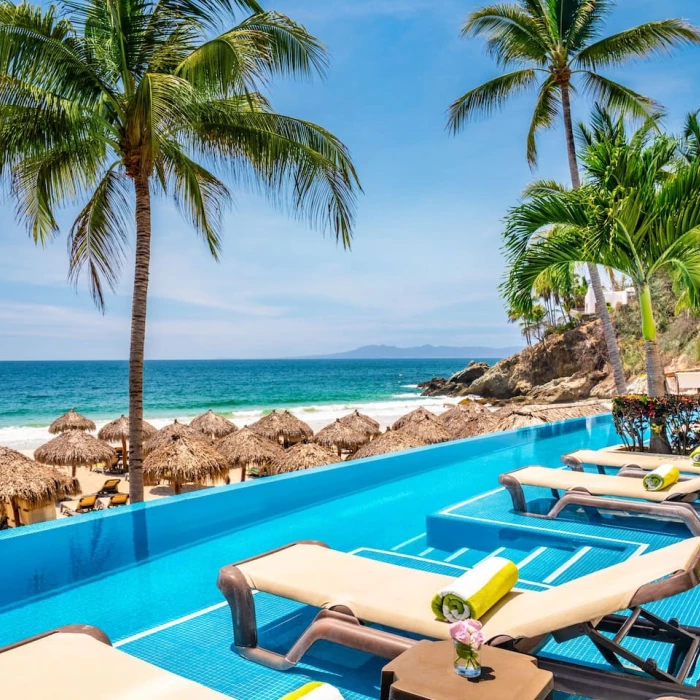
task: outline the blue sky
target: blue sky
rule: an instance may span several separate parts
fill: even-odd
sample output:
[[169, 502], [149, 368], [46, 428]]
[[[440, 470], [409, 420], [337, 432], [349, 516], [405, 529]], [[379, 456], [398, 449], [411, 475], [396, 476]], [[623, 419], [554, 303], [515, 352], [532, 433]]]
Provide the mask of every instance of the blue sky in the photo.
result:
[[[459, 28], [468, 12], [482, 3], [461, 0], [269, 0], [265, 5], [294, 17], [327, 43], [333, 61], [326, 80], [309, 84], [279, 83], [270, 90], [273, 104], [279, 112], [312, 120], [334, 131], [351, 149], [366, 193], [360, 197], [353, 252], [345, 252], [329, 237], [293, 221], [256, 196], [237, 191], [235, 205], [225, 218], [223, 255], [220, 263], [213, 263], [203, 245], [168, 201], [155, 204], [147, 357], [156, 358], [278, 357], [339, 351], [370, 343], [508, 346], [521, 343], [517, 328], [508, 324], [496, 289], [503, 270], [499, 250], [500, 221], [532, 176], [525, 162], [525, 136], [534, 99], [532, 94], [512, 102], [504, 113], [472, 124], [456, 139], [445, 133], [445, 111], [450, 102], [465, 91], [498, 74], [498, 67], [484, 54], [482, 42], [459, 39]], [[127, 357], [131, 283], [130, 260], [117, 295], [108, 297], [107, 315], [97, 313], [83, 284], [77, 292], [68, 285], [65, 237], [73, 211], [62, 213], [63, 234], [46, 249], [37, 249], [15, 222], [12, 203], [1, 204], [0, 255], [0, 359], [119, 359]], [[700, 107], [699, 48], [689, 48], [664, 58], [632, 65], [609, 75], [658, 100], [667, 108], [669, 129], [678, 129], [686, 112]], [[607, 30], [611, 32], [648, 20], [680, 15], [700, 25], [700, 4], [695, 0], [621, 0]], [[539, 176], [567, 180], [563, 132], [552, 131], [541, 137]], [[589, 106], [579, 101], [574, 107], [577, 118], [586, 118]]]

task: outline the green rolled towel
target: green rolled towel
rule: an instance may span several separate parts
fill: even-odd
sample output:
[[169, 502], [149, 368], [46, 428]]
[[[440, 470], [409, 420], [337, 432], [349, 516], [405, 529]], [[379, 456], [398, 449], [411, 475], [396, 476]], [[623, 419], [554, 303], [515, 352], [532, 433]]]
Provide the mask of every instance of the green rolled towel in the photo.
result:
[[697, 447], [691, 452], [689, 456], [690, 456], [694, 464], [700, 466], [700, 447]]
[[435, 617], [439, 620], [453, 623], [470, 618], [479, 619], [511, 590], [518, 581], [519, 573], [517, 566], [511, 561], [501, 557], [489, 557], [452, 582], [434, 596], [431, 605]]
[[665, 464], [648, 473], [643, 479], [643, 485], [646, 491], [659, 491], [669, 487], [678, 481], [680, 477], [680, 473], [678, 468], [671, 464]]

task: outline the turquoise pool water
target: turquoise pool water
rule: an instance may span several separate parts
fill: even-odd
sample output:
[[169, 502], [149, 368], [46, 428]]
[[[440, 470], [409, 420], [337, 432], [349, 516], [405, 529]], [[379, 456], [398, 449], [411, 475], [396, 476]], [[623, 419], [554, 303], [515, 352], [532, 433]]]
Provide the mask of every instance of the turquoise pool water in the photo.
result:
[[[0, 557], [17, 563], [16, 574], [0, 591], [0, 646], [59, 625], [78, 622], [99, 626], [123, 650], [242, 700], [272, 700], [310, 680], [327, 680], [337, 685], [348, 700], [377, 697], [381, 659], [318, 644], [298, 669], [286, 674], [267, 670], [237, 657], [230, 649], [232, 639], [229, 613], [215, 584], [220, 566], [298, 539], [319, 539], [338, 549], [394, 563], [457, 575], [495, 550], [520, 564], [522, 587], [540, 590], [685, 536], [676, 530], [639, 532], [620, 523], [596, 527], [567, 518], [552, 524], [511, 514], [506, 494], [497, 486], [499, 473], [529, 464], [560, 467], [560, 455], [575, 448], [598, 448], [617, 442], [608, 415], [482, 438], [237, 486], [136, 507], [122, 513], [97, 514], [0, 535]], [[264, 645], [282, 650], [287, 647], [314, 611], [261, 593], [256, 598]], [[566, 644], [563, 652], [584, 660], [589, 651], [579, 640]]]

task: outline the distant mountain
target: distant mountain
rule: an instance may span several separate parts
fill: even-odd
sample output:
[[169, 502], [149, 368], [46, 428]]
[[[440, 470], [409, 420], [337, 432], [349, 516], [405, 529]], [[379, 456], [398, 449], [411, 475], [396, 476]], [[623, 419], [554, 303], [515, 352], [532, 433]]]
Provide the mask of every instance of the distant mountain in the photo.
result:
[[417, 347], [401, 347], [382, 345], [368, 345], [346, 352], [324, 355], [311, 356], [303, 359], [449, 359], [504, 358], [521, 351], [522, 347], [510, 347], [498, 348], [478, 346], [457, 347], [424, 345]]

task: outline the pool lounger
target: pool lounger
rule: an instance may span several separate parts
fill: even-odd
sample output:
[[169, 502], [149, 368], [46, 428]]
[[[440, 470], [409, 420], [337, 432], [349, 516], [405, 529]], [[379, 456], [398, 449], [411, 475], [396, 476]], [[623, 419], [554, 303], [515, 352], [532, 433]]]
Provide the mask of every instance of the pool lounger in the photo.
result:
[[586, 450], [573, 451], [562, 456], [562, 462], [575, 471], [583, 471], [583, 464], [595, 465], [600, 473], [605, 475], [605, 468], [622, 469], [634, 469], [648, 471], [655, 469], [661, 465], [671, 463], [678, 467], [681, 472], [700, 475], [700, 466], [694, 464], [691, 458], [682, 456], [650, 454], [618, 450]]
[[[515, 512], [552, 519], [556, 518], [567, 506], [576, 505], [601, 510], [613, 510], [650, 516], [672, 517], [681, 520], [695, 537], [700, 535], [700, 518], [693, 504], [700, 495], [700, 477], [680, 481], [665, 489], [658, 491], [645, 491], [641, 478], [632, 478], [634, 473], [627, 476], [618, 476], [554, 469], [538, 466], [530, 466], [503, 474], [499, 478], [499, 482], [510, 492]], [[547, 514], [543, 515], [529, 512], [522, 486], [532, 486], [550, 489], [556, 502]]]
[[[231, 608], [235, 649], [242, 657], [281, 671], [294, 667], [313, 644], [321, 639], [392, 659], [417, 641], [403, 635], [408, 633], [419, 638], [449, 639], [449, 625], [434, 618], [429, 605], [434, 593], [452, 581], [453, 577], [407, 568], [336, 551], [319, 542], [299, 542], [220, 569], [217, 584]], [[545, 657], [539, 658], [540, 666], [553, 672], [559, 689], [599, 698], [647, 698], [670, 691], [691, 691], [689, 697], [700, 698], [700, 690], [682, 685], [694, 666], [700, 644], [699, 629], [682, 628], [674, 621], [666, 622], [640, 607], [694, 588], [700, 580], [700, 538], [693, 538], [540, 592], [513, 590], [481, 619], [488, 643], [527, 653], [537, 653], [551, 636], [559, 642], [587, 635], [608, 663], [623, 672], [625, 664], [649, 675], [618, 673]], [[259, 647], [253, 590], [262, 591], [321, 609], [316, 618], [284, 656]], [[647, 638], [673, 645], [666, 670], [651, 660], [638, 657], [620, 644], [627, 636]], [[398, 630], [398, 634], [362, 624], [373, 623]], [[632, 612], [627, 616], [613, 614], [626, 608]], [[612, 689], [608, 695], [601, 695], [601, 687]]]
[[71, 700], [88, 697], [92, 700], [123, 700], [127, 698], [138, 698], [142, 700], [224, 700], [227, 696], [113, 648], [107, 636], [97, 628], [81, 625], [75, 625], [57, 629], [0, 649], [0, 683], [3, 698], [50, 698], [54, 700]]

